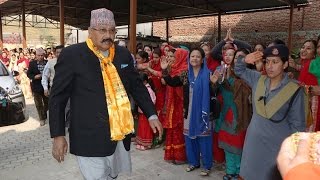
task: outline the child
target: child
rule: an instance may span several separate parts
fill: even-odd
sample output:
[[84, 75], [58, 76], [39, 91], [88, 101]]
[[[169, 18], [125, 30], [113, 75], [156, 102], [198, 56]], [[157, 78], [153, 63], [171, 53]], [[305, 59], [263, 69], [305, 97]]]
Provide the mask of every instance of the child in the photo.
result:
[[[146, 150], [151, 148], [153, 137], [153, 132], [149, 125], [148, 119], [147, 118], [143, 113], [141, 109], [139, 107], [138, 111], [139, 113], [138, 122], [139, 120], [137, 133], [136, 140], [137, 146], [135, 147], [139, 150]], [[143, 73], [141, 73], [140, 76], [144, 84], [148, 90], [148, 91], [153, 102], [154, 104], [156, 100], [156, 98], [155, 94], [150, 85], [148, 82], [149, 79], [148, 78], [147, 74]]]
[[147, 67], [148, 68], [149, 66], [149, 56], [147, 52], [143, 51], [139, 51], [136, 55], [137, 68], [139, 72], [143, 72], [148, 73]]

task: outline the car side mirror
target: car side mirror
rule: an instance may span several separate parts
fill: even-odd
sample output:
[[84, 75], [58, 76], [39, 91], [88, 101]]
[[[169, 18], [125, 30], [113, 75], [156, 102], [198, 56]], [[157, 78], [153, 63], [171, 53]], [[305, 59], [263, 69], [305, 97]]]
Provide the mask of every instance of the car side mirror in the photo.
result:
[[19, 72], [17, 71], [12, 71], [12, 75], [15, 77], [19, 75]]

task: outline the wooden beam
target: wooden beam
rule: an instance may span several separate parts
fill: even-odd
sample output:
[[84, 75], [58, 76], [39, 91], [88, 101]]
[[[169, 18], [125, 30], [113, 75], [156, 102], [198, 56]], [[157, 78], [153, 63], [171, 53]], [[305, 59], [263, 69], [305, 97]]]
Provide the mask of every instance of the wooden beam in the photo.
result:
[[[130, 18], [128, 18], [128, 24], [127, 22], [128, 26], [127, 25], [128, 29], [126, 30], [128, 30], [127, 34], [128, 32], [127, 36], [127, 40], [131, 39], [130, 38]], [[127, 45], [129, 48], [130, 50], [130, 45], [131, 44]]]
[[290, 10], [290, 18], [289, 25], [288, 40], [288, 44], [289, 52], [291, 52], [292, 48], [292, 42], [293, 26], [293, 17], [294, 5], [291, 5]]
[[59, 8], [60, 24], [60, 44], [63, 45], [65, 44], [64, 33], [65, 16], [64, 11], [64, 0], [59, 0]]
[[137, 0], [130, 0], [130, 37], [129, 35], [130, 39], [130, 50], [132, 54], [135, 54], [136, 52], [136, 30], [137, 14]]
[[25, 11], [25, 0], [23, 0], [21, 1], [22, 5], [22, 44], [23, 48], [27, 48], [26, 35], [26, 26]]
[[0, 11], [0, 48], [2, 51], [3, 47], [3, 36], [2, 23], [2, 18], [1, 9]]

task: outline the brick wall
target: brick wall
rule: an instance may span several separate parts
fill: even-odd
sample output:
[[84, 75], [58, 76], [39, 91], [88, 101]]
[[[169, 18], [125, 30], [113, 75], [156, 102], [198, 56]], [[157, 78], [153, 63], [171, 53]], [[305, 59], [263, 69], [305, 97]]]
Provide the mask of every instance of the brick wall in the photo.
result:
[[[248, 41], [249, 43], [253, 44], [261, 42], [266, 44], [277, 38], [287, 41], [288, 35], [289, 18], [290, 10], [275, 10], [277, 11], [258, 12], [254, 13], [227, 15], [223, 15], [221, 19], [222, 21], [222, 38], [224, 37], [228, 28], [232, 28], [232, 32], [235, 38]], [[169, 32], [170, 42], [187, 44], [192, 43], [198, 44], [200, 42], [206, 41], [215, 42], [218, 34], [217, 30], [218, 26], [218, 17], [214, 16], [209, 17], [193, 18], [176, 20], [169, 21]], [[308, 0], [311, 4], [306, 7], [297, 9], [294, 10], [293, 45], [295, 48], [300, 47], [304, 40], [317, 37], [320, 33], [320, 0]], [[166, 38], [166, 25], [165, 21], [153, 22], [153, 35]]]

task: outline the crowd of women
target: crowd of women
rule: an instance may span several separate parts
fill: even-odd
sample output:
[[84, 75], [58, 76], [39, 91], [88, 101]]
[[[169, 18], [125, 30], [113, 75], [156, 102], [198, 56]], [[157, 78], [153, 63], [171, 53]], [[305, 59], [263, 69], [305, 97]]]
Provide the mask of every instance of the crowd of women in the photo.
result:
[[[15, 71], [19, 72], [19, 74], [16, 78], [18, 83], [19, 83], [25, 97], [25, 98], [29, 99], [33, 97], [32, 91], [30, 85], [30, 80], [27, 76], [27, 71], [29, 67], [30, 62], [36, 59], [36, 50], [34, 49], [27, 49], [17, 48], [9, 50], [5, 47], [2, 51], [0, 59], [7, 68], [11, 71]], [[54, 58], [53, 51], [52, 53], [50, 48], [48, 48], [45, 55], [45, 59], [49, 60]]]
[[283, 41], [276, 39], [265, 48], [264, 44], [258, 44], [253, 47], [247, 43], [233, 38], [229, 29], [226, 38], [213, 47], [208, 42], [189, 50], [186, 46], [173, 47], [165, 42], [158, 49], [151, 46], [138, 44], [135, 59], [136, 67], [151, 96], [165, 131], [164, 142], [158, 140], [148, 126], [148, 120], [139, 109], [137, 117], [136, 149], [145, 150], [159, 146], [164, 143], [164, 161], [175, 164], [188, 164], [186, 171], [190, 172], [201, 167], [201, 176], [208, 176], [212, 170], [225, 170], [224, 180], [237, 179], [242, 178], [248, 180], [258, 179], [263, 180], [271, 180], [282, 179], [277, 167], [276, 158], [283, 140], [295, 132], [306, 131], [318, 131], [320, 127], [319, 93], [320, 77], [320, 40], [307, 40], [301, 45], [299, 59], [293, 59], [288, 48]]
[[[242, 178], [246, 180], [260, 179], [265, 180], [271, 180], [281, 179], [276, 162], [276, 158], [283, 140], [295, 132], [307, 131], [311, 132], [320, 130], [320, 37], [316, 40], [306, 40], [301, 46], [298, 58], [292, 56], [284, 42], [277, 38], [266, 47], [263, 43], [252, 46], [247, 43], [233, 38], [230, 30], [228, 30], [225, 39], [212, 47], [210, 43], [202, 43], [201, 46], [190, 49], [184, 46], [174, 47], [165, 42], [157, 48], [147, 45], [138, 44], [136, 56], [134, 58], [136, 68], [149, 93], [151, 98], [155, 105], [158, 116], [165, 130], [165, 136], [160, 140], [151, 130], [147, 119], [139, 108], [132, 108], [136, 118], [136, 134], [135, 143], [138, 150], [146, 150], [164, 145], [164, 160], [177, 165], [182, 164], [188, 164], [186, 171], [190, 172], [201, 167], [200, 175], [208, 176], [212, 170], [225, 171], [224, 180], [230, 180]], [[11, 70], [20, 71], [18, 80], [26, 97], [31, 98], [30, 82], [25, 73], [30, 61], [35, 58], [35, 53], [30, 50], [2, 51], [1, 61]]]

